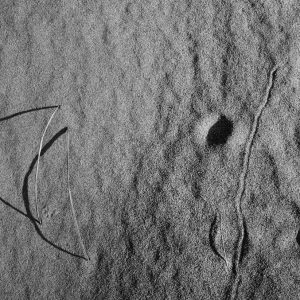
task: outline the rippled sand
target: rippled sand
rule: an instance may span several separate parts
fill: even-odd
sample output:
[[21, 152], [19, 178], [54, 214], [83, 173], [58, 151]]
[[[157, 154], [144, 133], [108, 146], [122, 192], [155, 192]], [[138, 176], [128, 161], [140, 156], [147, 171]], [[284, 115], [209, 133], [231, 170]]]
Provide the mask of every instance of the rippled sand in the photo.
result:
[[[113, 0], [17, 1], [0, 0], [0, 249], [0, 299], [230, 299], [300, 299], [300, 259], [300, 133], [299, 102], [300, 81], [299, 2], [290, 0], [272, 1], [120, 1]], [[232, 127], [228, 135], [224, 127], [215, 127], [212, 144], [209, 135], [220, 115], [230, 120]]]

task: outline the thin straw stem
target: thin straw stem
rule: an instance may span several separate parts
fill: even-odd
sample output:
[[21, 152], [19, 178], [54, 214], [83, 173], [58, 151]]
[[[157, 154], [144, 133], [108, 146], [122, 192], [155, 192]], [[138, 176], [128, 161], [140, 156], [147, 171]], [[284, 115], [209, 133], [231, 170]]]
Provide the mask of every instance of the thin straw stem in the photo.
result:
[[88, 255], [82, 238], [77, 220], [77, 219], [73, 203], [73, 200], [70, 185], [70, 177], [69, 168], [70, 162], [69, 164], [70, 159], [69, 155], [70, 143], [69, 132], [67, 132], [67, 172], [68, 190], [69, 196], [72, 213], [76, 229], [81, 246], [83, 250], [84, 254], [86, 260], [90, 260], [89, 256]]
[[55, 110], [52, 114], [48, 121], [48, 122], [45, 128], [40, 142], [38, 156], [37, 162], [37, 166], [35, 180], [35, 208], [37, 216], [37, 220], [39, 224], [42, 224], [42, 218], [40, 218], [40, 216], [38, 206], [38, 177], [40, 160], [43, 143], [44, 138], [47, 130], [53, 118], [60, 106], [57, 106]]

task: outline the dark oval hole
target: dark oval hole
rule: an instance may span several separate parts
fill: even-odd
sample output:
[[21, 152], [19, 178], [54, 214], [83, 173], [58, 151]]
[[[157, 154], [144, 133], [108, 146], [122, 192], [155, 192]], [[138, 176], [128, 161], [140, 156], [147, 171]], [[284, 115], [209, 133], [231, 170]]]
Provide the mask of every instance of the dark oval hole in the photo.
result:
[[233, 129], [233, 122], [229, 120], [226, 116], [222, 115], [221, 115], [217, 122], [210, 128], [208, 133], [207, 136], [207, 145], [211, 147], [213, 147], [220, 146], [225, 144], [232, 133]]
[[300, 232], [299, 229], [296, 237], [296, 241], [299, 246], [300, 246]]

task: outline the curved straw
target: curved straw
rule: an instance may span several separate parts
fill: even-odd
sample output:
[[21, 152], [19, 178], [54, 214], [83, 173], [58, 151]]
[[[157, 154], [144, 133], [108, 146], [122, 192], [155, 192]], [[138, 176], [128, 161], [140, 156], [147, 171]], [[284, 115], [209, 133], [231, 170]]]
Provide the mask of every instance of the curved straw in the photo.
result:
[[40, 218], [38, 206], [38, 179], [39, 165], [42, 148], [43, 142], [44, 137], [49, 126], [55, 114], [60, 107], [60, 106], [61, 105], [57, 106], [55, 110], [52, 114], [46, 126], [41, 139], [39, 149], [37, 162], [37, 166], [35, 180], [35, 207], [37, 216], [37, 220], [39, 224], [42, 224], [42, 219]]
[[67, 130], [67, 174], [68, 190], [71, 208], [74, 221], [76, 229], [79, 239], [81, 246], [84, 252], [84, 255], [86, 260], [90, 260], [89, 256], [88, 255], [82, 238], [77, 220], [75, 211], [70, 187], [70, 183], [69, 164], [69, 160], [70, 160], [69, 156], [70, 140], [69, 136], [69, 132]]

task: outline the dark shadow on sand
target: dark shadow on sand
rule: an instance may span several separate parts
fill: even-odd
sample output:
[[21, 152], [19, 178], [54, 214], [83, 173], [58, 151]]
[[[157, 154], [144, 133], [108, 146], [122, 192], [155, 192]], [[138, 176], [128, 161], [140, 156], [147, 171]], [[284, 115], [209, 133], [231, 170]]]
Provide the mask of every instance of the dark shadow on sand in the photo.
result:
[[53, 106], [47, 106], [35, 108], [27, 110], [24, 110], [7, 116], [0, 118], [0, 122], [8, 120], [21, 115], [24, 114], [36, 111], [48, 109], [54, 108], [58, 108], [59, 107], [60, 109], [60, 105], [57, 105]]

